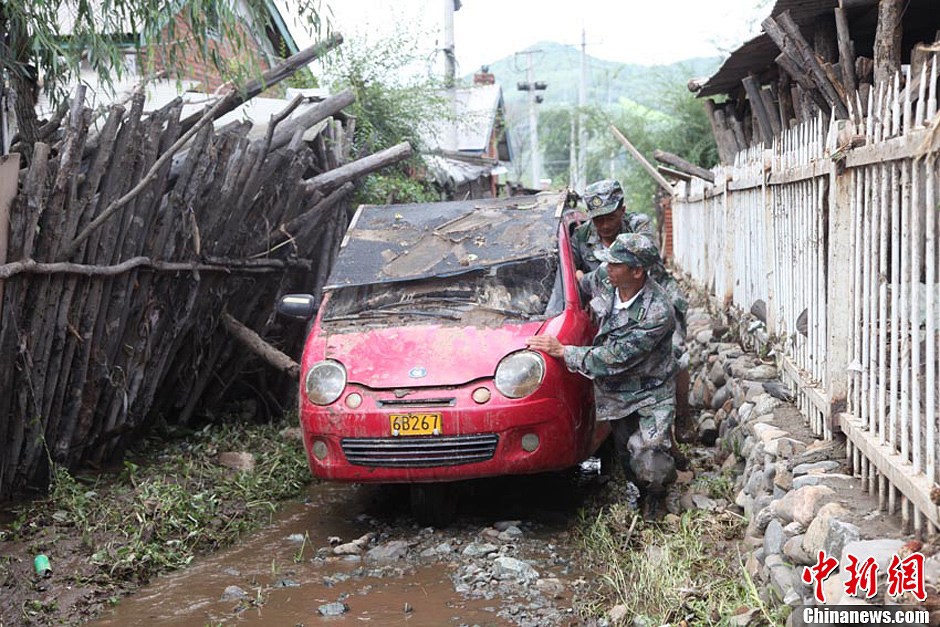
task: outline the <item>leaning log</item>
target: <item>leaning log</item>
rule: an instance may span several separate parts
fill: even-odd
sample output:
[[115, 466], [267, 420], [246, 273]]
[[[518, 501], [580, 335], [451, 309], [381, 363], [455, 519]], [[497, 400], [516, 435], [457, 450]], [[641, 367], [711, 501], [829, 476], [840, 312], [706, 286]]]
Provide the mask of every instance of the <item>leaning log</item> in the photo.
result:
[[411, 146], [408, 142], [402, 142], [394, 146], [326, 172], [307, 180], [305, 186], [308, 193], [333, 189], [343, 184], [404, 160], [410, 157], [413, 152]]
[[770, 119], [770, 114], [766, 109], [764, 101], [761, 95], [761, 89], [756, 79], [752, 74], [741, 80], [751, 104], [751, 109], [757, 119], [762, 141], [767, 148], [773, 143], [774, 131]]
[[855, 76], [855, 55], [845, 8], [838, 7], [834, 9], [839, 55], [839, 63], [842, 70], [842, 77], [847, 93], [854, 94], [857, 89], [857, 84]]
[[[775, 17], [769, 17], [762, 22], [762, 28], [792, 63], [790, 67], [784, 67], [806, 91], [809, 87], [808, 82], [814, 84], [825, 99], [826, 105], [835, 112], [839, 119], [848, 118], [848, 112], [843, 97], [826, 75], [819, 61], [787, 10]], [[783, 67], [784, 65], [778, 56], [777, 62]]]
[[[215, 119], [219, 118], [272, 86], [293, 75], [296, 71], [340, 45], [343, 41], [343, 36], [339, 33], [333, 33], [325, 40], [319, 42], [291, 56], [267, 71], [258, 79], [251, 81], [239, 90], [235, 90], [233, 86], [227, 85], [231, 96], [223, 98], [224, 105], [212, 108]], [[201, 119], [203, 113], [198, 112], [191, 115], [182, 122], [182, 130], [186, 132]]]
[[653, 154], [654, 159], [672, 167], [680, 171], [704, 180], [714, 184], [714, 173], [709, 170], [693, 164], [674, 154], [656, 149]]
[[263, 340], [259, 335], [227, 313], [222, 316], [223, 323], [227, 331], [252, 351], [274, 367], [294, 377], [299, 377], [300, 367], [298, 363], [282, 352]]

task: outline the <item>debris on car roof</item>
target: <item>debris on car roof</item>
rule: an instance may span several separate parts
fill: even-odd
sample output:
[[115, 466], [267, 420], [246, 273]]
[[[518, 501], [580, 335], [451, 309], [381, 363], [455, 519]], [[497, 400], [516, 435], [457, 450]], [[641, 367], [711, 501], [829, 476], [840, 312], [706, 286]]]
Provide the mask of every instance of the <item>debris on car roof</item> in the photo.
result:
[[512, 261], [554, 254], [557, 248], [557, 228], [565, 198], [565, 193], [544, 193], [534, 196], [386, 206], [366, 205], [360, 207], [349, 228], [325, 289], [455, 275]]

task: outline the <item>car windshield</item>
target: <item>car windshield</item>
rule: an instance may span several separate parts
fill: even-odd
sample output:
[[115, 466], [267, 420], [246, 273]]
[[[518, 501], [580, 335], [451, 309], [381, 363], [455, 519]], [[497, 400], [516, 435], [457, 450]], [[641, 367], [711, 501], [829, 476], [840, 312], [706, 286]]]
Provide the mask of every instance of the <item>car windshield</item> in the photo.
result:
[[502, 264], [470, 271], [456, 276], [435, 277], [411, 281], [386, 282], [333, 289], [321, 322], [332, 331], [355, 330], [363, 325], [386, 326], [432, 322], [442, 324], [485, 326], [498, 326], [508, 322], [544, 319], [559, 314], [565, 305], [557, 256], [551, 255]]

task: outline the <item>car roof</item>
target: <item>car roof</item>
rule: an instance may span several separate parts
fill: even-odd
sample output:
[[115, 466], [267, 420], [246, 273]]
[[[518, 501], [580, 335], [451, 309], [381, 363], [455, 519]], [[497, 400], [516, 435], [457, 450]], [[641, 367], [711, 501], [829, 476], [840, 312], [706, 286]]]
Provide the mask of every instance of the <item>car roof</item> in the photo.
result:
[[360, 205], [349, 227], [324, 289], [455, 275], [508, 262], [553, 254], [557, 249], [557, 230], [566, 196], [564, 191], [531, 196], [401, 205]]

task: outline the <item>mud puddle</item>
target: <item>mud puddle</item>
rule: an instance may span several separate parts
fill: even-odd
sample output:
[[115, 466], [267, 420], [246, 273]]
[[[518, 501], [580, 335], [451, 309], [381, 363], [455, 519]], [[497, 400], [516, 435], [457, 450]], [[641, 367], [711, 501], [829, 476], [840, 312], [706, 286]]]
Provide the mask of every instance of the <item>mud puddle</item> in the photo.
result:
[[[578, 548], [571, 534], [584, 496], [596, 488], [571, 475], [541, 475], [474, 482], [463, 486], [456, 522], [444, 529], [420, 528], [407, 512], [408, 494], [406, 487], [317, 484], [310, 486], [303, 502], [292, 503], [278, 514], [272, 524], [229, 549], [197, 561], [184, 571], [157, 579], [121, 601], [113, 611], [88, 624], [98, 626], [172, 625], [176, 626], [361, 624], [422, 626], [463, 625], [577, 625], [571, 599], [584, 580], [575, 560]], [[335, 547], [369, 534], [360, 555], [335, 555]], [[323, 609], [339, 615], [323, 616]]]

